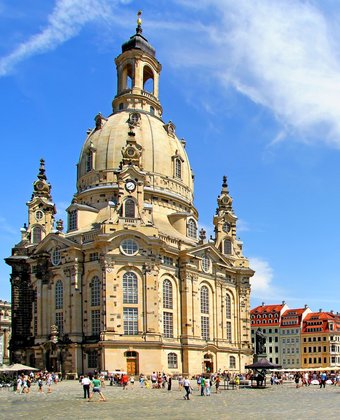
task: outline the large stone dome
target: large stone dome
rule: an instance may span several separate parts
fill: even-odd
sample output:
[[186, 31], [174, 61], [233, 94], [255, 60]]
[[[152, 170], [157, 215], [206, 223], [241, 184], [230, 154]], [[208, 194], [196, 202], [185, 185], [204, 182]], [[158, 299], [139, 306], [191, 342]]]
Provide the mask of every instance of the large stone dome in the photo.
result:
[[[192, 202], [193, 198], [193, 178], [188, 158], [185, 149], [185, 142], [176, 138], [174, 125], [170, 122], [166, 124], [159, 118], [149, 113], [131, 109], [127, 109], [113, 114], [106, 119], [101, 117], [101, 126], [89, 133], [81, 152], [78, 168], [78, 195], [84, 193], [95, 188], [106, 188], [115, 183], [115, 175], [121, 164], [128, 141], [132, 138], [130, 120], [137, 115], [138, 121], [133, 128], [133, 140], [140, 151], [139, 167], [149, 178], [151, 184], [157, 184], [160, 188], [174, 192], [186, 200]], [[90, 171], [88, 165], [88, 159], [89, 153], [93, 153], [93, 164]], [[176, 176], [176, 160], [178, 160], [181, 167], [180, 177]]]

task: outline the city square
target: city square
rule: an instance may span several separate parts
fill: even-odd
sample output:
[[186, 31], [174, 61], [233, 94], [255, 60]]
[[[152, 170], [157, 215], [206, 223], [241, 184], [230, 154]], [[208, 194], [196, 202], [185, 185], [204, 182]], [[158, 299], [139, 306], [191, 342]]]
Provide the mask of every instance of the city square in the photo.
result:
[[191, 401], [183, 400], [184, 390], [179, 391], [177, 381], [173, 382], [172, 390], [141, 388], [137, 382], [133, 385], [129, 385], [125, 392], [121, 387], [108, 385], [102, 389], [107, 401], [102, 403], [95, 399], [89, 402], [83, 398], [82, 385], [76, 380], [65, 380], [53, 386], [51, 394], [40, 394], [36, 385], [32, 386], [29, 394], [18, 394], [10, 390], [4, 389], [0, 390], [0, 399], [1, 409], [0, 418], [12, 419], [30, 416], [36, 419], [51, 418], [72, 418], [83, 419], [96, 417], [104, 419], [115, 418], [126, 418], [153, 419], [157, 418], [174, 419], [194, 419], [203, 416], [209, 418], [217, 417], [223, 419], [245, 418], [258, 419], [310, 419], [321, 414], [325, 418], [337, 418], [340, 394], [340, 387], [330, 385], [323, 389], [313, 385], [296, 389], [294, 382], [287, 382], [282, 385], [275, 385], [262, 389], [253, 389], [249, 388], [230, 390], [223, 390], [217, 395], [213, 389], [210, 397], [201, 397], [197, 389], [196, 383], [192, 380], [193, 392]]

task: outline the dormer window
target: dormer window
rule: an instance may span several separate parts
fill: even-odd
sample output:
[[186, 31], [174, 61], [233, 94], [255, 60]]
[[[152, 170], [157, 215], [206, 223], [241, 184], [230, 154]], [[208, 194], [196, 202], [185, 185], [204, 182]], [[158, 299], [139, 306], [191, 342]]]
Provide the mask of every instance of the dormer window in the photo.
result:
[[42, 236], [42, 231], [41, 227], [37, 226], [38, 227], [34, 227], [32, 231], [32, 243], [36, 244], [40, 242], [41, 242]]
[[176, 178], [180, 178], [181, 180], [182, 176], [182, 164], [180, 159], [178, 158], [176, 159], [175, 160], [175, 176]]
[[197, 239], [197, 227], [196, 223], [194, 219], [189, 219], [187, 225], [187, 236], [191, 238]]
[[226, 239], [223, 244], [223, 253], [226, 255], [231, 255], [232, 251], [232, 245], [230, 240], [228, 239]]
[[68, 225], [68, 229], [69, 231], [78, 229], [77, 228], [77, 218], [78, 220], [77, 210], [73, 210], [69, 212]]
[[93, 154], [92, 150], [90, 150], [87, 152], [86, 159], [86, 172], [90, 172], [93, 168]]
[[135, 218], [135, 203], [133, 199], [126, 199], [124, 203], [124, 217], [127, 218]]

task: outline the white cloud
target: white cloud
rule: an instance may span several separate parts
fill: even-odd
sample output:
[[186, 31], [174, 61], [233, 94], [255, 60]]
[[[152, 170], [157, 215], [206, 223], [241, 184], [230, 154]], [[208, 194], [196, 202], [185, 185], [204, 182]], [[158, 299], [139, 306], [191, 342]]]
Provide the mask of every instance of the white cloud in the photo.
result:
[[34, 35], [29, 39], [21, 44], [8, 55], [0, 59], [0, 76], [6, 75], [13, 69], [15, 65], [27, 58], [56, 48], [64, 42], [77, 35], [85, 24], [100, 18], [105, 19], [110, 15], [110, 11], [107, 0], [58, 0], [52, 12], [48, 17], [48, 23], [45, 29]]
[[[205, 1], [201, 0], [200, 7], [215, 11], [216, 18], [213, 25], [205, 26], [203, 38], [208, 39], [204, 55], [201, 42], [196, 55], [191, 55], [190, 62], [205, 67], [209, 72], [214, 65], [214, 74], [227, 87], [231, 86], [254, 102], [269, 109], [288, 133], [298, 133], [305, 142], [314, 141], [322, 135], [322, 141], [340, 148], [340, 57], [337, 53], [340, 36], [336, 20], [339, 13], [334, 3], [333, 7], [334, 16], [328, 16], [310, 2], [295, 0], [238, 0], [215, 0]], [[186, 6], [197, 6], [197, 2], [185, 0], [179, 2]], [[285, 139], [285, 135], [281, 133], [276, 141]], [[206, 60], [210, 53], [210, 59]]]
[[277, 299], [279, 295], [275, 292], [275, 288], [272, 284], [273, 276], [273, 270], [268, 262], [260, 258], [256, 257], [249, 258], [250, 266], [255, 272], [254, 276], [251, 279], [251, 289], [252, 297], [260, 299]]

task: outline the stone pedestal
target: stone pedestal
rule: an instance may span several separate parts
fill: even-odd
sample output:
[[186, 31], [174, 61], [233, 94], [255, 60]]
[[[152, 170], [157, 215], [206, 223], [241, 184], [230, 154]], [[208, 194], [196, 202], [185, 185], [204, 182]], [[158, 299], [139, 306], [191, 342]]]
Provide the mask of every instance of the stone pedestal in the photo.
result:
[[255, 363], [259, 361], [261, 359], [266, 359], [267, 357], [268, 356], [264, 353], [262, 354], [254, 354], [253, 358], [254, 362]]

